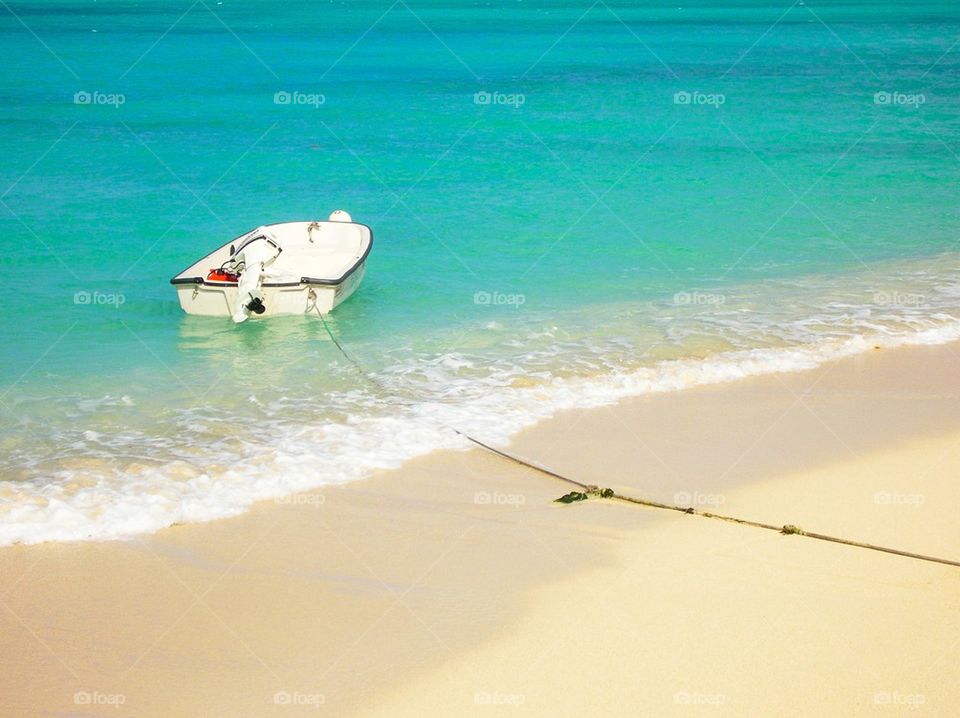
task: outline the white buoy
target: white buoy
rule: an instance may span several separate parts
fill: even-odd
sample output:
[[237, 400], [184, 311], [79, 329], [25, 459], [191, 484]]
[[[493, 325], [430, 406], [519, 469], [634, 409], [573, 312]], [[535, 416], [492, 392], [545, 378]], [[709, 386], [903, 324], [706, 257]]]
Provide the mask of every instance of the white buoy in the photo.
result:
[[352, 218], [350, 214], [343, 210], [336, 210], [330, 214], [328, 220], [332, 222], [352, 222]]

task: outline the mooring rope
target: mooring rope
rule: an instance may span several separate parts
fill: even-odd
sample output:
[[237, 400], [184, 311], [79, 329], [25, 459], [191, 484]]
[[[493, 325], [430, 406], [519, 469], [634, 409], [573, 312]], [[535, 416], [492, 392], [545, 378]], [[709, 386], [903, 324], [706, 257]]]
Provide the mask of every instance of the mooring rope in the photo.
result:
[[694, 515], [777, 532], [786, 535], [795, 535], [917, 559], [931, 562], [960, 567], [960, 562], [956, 561], [853, 540], [804, 530], [794, 524], [777, 525], [710, 512], [700, 511], [692, 507], [684, 507], [621, 494], [609, 489], [583, 483], [562, 475], [552, 470], [503, 451], [478, 440], [463, 432], [454, 429], [459, 434], [477, 446], [506, 459], [549, 476], [580, 487], [586, 494], [623, 501], [652, 508], [676, 511], [685, 514]]
[[[807, 531], [793, 524], [777, 525], [685, 507], [617, 493], [611, 489], [583, 483], [540, 465], [504, 451], [484, 442], [457, 428], [444, 424], [443, 426], [461, 436], [478, 447], [499, 457], [582, 489], [582, 493], [574, 492], [562, 498], [567, 503], [584, 499], [588, 496], [617, 500], [650, 508], [673, 511], [776, 532], [785, 535], [794, 535], [946, 565], [960, 567], [960, 561], [931, 556], [830, 535]], [[334, 335], [323, 314], [313, 303], [329, 336], [338, 349], [366, 380], [383, 392], [392, 393], [389, 389], [367, 372], [359, 361], [350, 355]]]

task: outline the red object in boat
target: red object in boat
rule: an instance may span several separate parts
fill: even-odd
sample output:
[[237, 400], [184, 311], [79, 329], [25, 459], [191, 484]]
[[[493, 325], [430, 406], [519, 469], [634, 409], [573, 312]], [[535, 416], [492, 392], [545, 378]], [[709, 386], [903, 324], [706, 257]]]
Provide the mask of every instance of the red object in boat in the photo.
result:
[[207, 281], [229, 282], [234, 283], [238, 282], [238, 275], [226, 271], [221, 269], [211, 269], [206, 277]]

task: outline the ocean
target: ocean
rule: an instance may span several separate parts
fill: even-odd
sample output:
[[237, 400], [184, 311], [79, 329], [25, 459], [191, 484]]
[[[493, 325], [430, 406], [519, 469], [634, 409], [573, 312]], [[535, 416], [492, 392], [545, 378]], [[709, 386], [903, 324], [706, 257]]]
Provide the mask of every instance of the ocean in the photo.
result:
[[[6, 309], [0, 330], [0, 544], [129, 537], [171, 525], [236, 515], [258, 501], [358, 479], [439, 448], [465, 448], [451, 425], [503, 446], [518, 431], [564, 408], [603, 405], [630, 396], [813, 366], [880, 346], [944, 342], [960, 337], [960, 6], [953, 2], [623, 2], [398, 0], [337, 2], [60, 0], [7, 2], [0, 10], [4, 68], [0, 75], [0, 263]], [[362, 286], [329, 319], [331, 331], [376, 381], [371, 383], [341, 354], [315, 316], [246, 322], [183, 315], [168, 279], [205, 253], [261, 223], [326, 218], [335, 208], [372, 227], [375, 240]]]

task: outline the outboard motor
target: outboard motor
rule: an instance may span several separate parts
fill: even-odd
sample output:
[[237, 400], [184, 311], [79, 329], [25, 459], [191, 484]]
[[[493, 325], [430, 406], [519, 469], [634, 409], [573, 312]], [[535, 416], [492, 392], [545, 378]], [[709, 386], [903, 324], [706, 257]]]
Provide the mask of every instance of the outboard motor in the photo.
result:
[[238, 323], [245, 321], [251, 313], [260, 314], [265, 313], [264, 297], [261, 291], [261, 285], [264, 272], [276, 259], [283, 250], [265, 228], [253, 234], [253, 238], [242, 244], [228, 263], [239, 273], [237, 302], [233, 315], [233, 322]]

